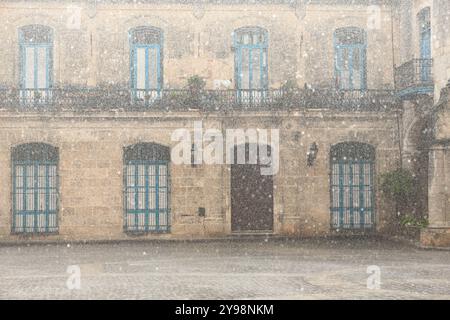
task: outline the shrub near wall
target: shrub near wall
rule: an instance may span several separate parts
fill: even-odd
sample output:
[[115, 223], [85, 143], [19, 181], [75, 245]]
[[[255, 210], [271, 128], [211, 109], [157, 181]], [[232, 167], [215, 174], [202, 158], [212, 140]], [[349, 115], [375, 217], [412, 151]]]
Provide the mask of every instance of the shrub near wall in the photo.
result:
[[418, 184], [414, 176], [411, 171], [404, 169], [398, 169], [393, 171], [386, 173], [381, 176], [381, 188], [384, 195], [391, 201], [395, 203], [395, 211], [392, 217], [390, 224], [392, 227], [392, 233], [397, 234], [418, 238], [421, 229], [427, 226], [427, 220], [421, 212], [415, 212], [414, 208], [416, 207], [416, 196], [418, 193]]

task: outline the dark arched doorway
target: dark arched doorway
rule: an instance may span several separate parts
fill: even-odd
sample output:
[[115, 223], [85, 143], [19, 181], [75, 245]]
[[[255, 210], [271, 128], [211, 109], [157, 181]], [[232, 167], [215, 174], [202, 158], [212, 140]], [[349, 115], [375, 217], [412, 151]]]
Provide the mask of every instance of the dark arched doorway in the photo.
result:
[[[273, 175], [263, 175], [260, 170], [268, 164], [262, 163], [259, 156], [255, 157], [256, 161], [249, 161], [249, 144], [245, 144], [245, 164], [239, 164], [237, 160], [237, 149], [240, 147], [235, 147], [235, 160], [231, 166], [231, 226], [232, 232], [273, 232]], [[255, 146], [254, 150], [259, 152], [259, 147]], [[267, 146], [269, 153], [270, 148]]]

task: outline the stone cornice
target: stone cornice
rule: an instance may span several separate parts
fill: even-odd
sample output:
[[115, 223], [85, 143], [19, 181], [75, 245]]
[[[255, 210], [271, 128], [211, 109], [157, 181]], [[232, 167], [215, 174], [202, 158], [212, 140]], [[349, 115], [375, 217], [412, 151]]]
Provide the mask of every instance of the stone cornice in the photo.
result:
[[87, 3], [100, 5], [105, 4], [125, 4], [129, 3], [134, 5], [139, 4], [159, 4], [164, 5], [169, 4], [192, 5], [273, 5], [287, 5], [293, 7], [309, 5], [380, 5], [394, 3], [398, 0], [7, 0], [4, 2], [13, 3], [56, 3], [60, 4], [65, 2], [70, 3]]

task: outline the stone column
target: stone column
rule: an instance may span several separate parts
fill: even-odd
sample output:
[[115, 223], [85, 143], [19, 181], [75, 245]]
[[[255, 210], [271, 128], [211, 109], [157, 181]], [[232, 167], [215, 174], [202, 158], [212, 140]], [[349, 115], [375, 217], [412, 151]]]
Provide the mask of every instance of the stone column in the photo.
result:
[[446, 82], [450, 76], [450, 35], [448, 31], [448, 22], [450, 18], [450, 1], [446, 0], [433, 0], [432, 9], [432, 21], [433, 45], [433, 73], [435, 88], [435, 100], [437, 101], [441, 93], [441, 89], [446, 87]]
[[450, 101], [449, 97], [450, 87], [450, 80], [446, 88], [442, 89], [440, 101], [435, 107], [434, 122], [433, 127], [435, 143], [429, 148], [429, 181], [428, 196], [429, 218], [429, 227], [421, 231], [421, 242], [423, 246], [446, 247], [450, 247]]
[[429, 154], [430, 158], [429, 165], [429, 219], [430, 227], [441, 227], [450, 226], [449, 222], [450, 214], [447, 210], [450, 210], [449, 205], [449, 188], [448, 184], [449, 180], [448, 173], [448, 162], [450, 161], [449, 154], [450, 146], [438, 146], [440, 145], [431, 147]]

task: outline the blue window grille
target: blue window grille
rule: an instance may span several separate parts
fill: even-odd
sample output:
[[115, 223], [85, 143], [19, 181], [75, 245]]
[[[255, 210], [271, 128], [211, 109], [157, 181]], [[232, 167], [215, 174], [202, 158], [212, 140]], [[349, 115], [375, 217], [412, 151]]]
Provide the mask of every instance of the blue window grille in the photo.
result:
[[51, 89], [53, 80], [52, 78], [53, 58], [53, 33], [52, 29], [46, 26], [38, 25], [29, 25], [19, 29], [20, 65], [20, 100], [23, 105], [43, 105], [47, 104], [51, 101], [52, 95]]
[[169, 148], [161, 145], [150, 143], [142, 143], [125, 148], [124, 153], [125, 170], [124, 175], [124, 183], [125, 187], [124, 192], [125, 210], [124, 226], [125, 232], [134, 233], [163, 232], [170, 232], [170, 212], [169, 197], [170, 193], [169, 180], [169, 172], [170, 152]]
[[161, 96], [161, 92], [163, 85], [162, 59], [163, 35], [160, 29], [152, 27], [139, 27], [130, 31], [129, 35], [130, 39], [131, 53], [130, 58], [132, 98], [135, 103], [139, 103], [147, 106], [151, 104]]
[[358, 230], [373, 229], [375, 222], [374, 200], [375, 202], [374, 182], [375, 149], [369, 145], [361, 143], [342, 143], [331, 147], [331, 226], [333, 229], [352, 230]]
[[420, 64], [421, 80], [425, 82], [430, 81], [432, 76], [431, 73], [430, 62], [429, 62], [432, 57], [431, 50], [431, 17], [430, 8], [428, 7], [421, 10], [418, 15], [419, 30], [420, 44]]
[[32, 143], [14, 147], [12, 151], [13, 189], [13, 210], [12, 233], [54, 233], [58, 232], [58, 152], [57, 148], [46, 144], [38, 143]]
[[265, 29], [258, 27], [246, 27], [235, 30], [233, 38], [235, 54], [235, 80], [238, 97], [238, 101], [242, 103], [258, 103], [262, 101], [267, 94], [268, 84], [268, 33]]
[[348, 27], [337, 29], [334, 34], [335, 60], [335, 71], [337, 88], [344, 90], [365, 90], [366, 88], [367, 77], [366, 70], [366, 53], [367, 47], [366, 34], [364, 30], [356, 27]]

